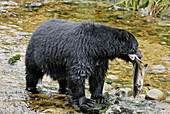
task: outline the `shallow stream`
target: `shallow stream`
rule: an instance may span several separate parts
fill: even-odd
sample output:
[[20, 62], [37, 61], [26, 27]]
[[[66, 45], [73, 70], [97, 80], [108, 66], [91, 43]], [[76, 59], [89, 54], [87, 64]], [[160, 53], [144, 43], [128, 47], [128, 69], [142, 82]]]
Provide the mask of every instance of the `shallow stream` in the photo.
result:
[[[49, 77], [44, 77], [43, 81], [38, 86], [41, 90], [43, 94], [28, 94], [25, 90], [25, 67], [24, 63], [26, 47], [33, 32], [38, 26], [40, 24], [49, 19], [56, 18], [64, 19], [75, 22], [80, 21], [90, 21], [104, 24], [127, 30], [135, 36], [139, 43], [139, 48], [144, 56], [141, 60], [149, 65], [146, 72], [144, 83], [151, 85], [148, 87], [144, 87], [140, 96], [135, 99], [130, 95], [121, 96], [121, 99], [119, 103], [115, 103], [115, 98], [116, 88], [132, 88], [132, 78], [133, 68], [131, 63], [127, 63], [121, 60], [117, 59], [113, 61], [110, 61], [110, 69], [107, 75], [114, 75], [115, 79], [107, 79], [105, 85], [105, 93], [109, 94], [111, 105], [103, 110], [108, 112], [106, 113], [118, 111], [117, 112], [123, 111], [131, 113], [170, 113], [170, 46], [170, 20], [162, 20], [158, 18], [148, 17], [143, 17], [139, 12], [133, 11], [122, 11], [114, 10], [113, 6], [105, 2], [83, 1], [59, 1], [55, 2], [55, 0], [14, 0], [4, 1], [0, 0], [0, 5], [0, 114], [13, 113], [34, 113], [38, 112], [55, 113], [66, 113], [68, 112], [79, 113], [79, 111], [72, 108], [69, 102], [69, 96], [61, 95], [58, 94], [58, 84], [56, 81], [52, 81]], [[143, 96], [145, 95], [147, 91], [154, 88], [162, 90], [166, 95], [167, 99], [161, 102], [155, 101], [145, 100]], [[8, 60], [17, 54], [21, 54], [21, 59], [13, 65], [8, 64]], [[87, 88], [87, 96], [90, 96]]]

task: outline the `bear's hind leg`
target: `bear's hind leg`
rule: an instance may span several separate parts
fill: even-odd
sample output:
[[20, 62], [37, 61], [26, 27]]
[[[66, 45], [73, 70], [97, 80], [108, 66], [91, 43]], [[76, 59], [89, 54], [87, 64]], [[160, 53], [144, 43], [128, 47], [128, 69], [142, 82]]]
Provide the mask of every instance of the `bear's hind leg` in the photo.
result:
[[69, 91], [67, 85], [67, 80], [65, 79], [60, 79], [62, 80], [58, 80], [59, 84], [59, 92], [60, 94], [64, 94], [68, 95], [69, 93]]
[[32, 93], [39, 93], [37, 90], [36, 86], [40, 78], [41, 80], [44, 74], [41, 70], [37, 70], [37, 69], [33, 71], [26, 69], [26, 90], [30, 91]]

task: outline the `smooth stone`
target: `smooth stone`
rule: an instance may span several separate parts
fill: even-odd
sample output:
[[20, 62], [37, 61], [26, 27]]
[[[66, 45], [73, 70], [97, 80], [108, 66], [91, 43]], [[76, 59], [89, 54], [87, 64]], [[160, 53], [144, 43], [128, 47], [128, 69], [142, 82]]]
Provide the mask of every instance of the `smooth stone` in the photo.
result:
[[162, 65], [157, 65], [155, 66], [151, 69], [160, 70], [164, 70], [166, 68]]
[[107, 78], [113, 80], [117, 80], [119, 78], [117, 76], [113, 75], [108, 75]]
[[56, 12], [58, 10], [54, 9], [47, 9], [47, 12]]
[[153, 73], [164, 73], [166, 70], [165, 66], [161, 65], [158, 65], [154, 66], [153, 69], [152, 67], [150, 72]]
[[1, 0], [0, 5], [5, 6], [14, 6], [18, 5], [18, 4], [12, 1], [6, 2], [8, 1], [2, 1]]
[[170, 24], [168, 20], [166, 21], [162, 21], [158, 22], [158, 25], [164, 27], [165, 27], [168, 26], [166, 27], [170, 26]]
[[132, 95], [132, 89], [130, 88], [120, 88], [119, 90], [122, 95], [124, 96], [128, 96]]
[[149, 0], [140, 0], [139, 3], [139, 8], [143, 8], [147, 7], [147, 6], [149, 2]]
[[27, 8], [32, 7], [41, 7], [45, 5], [43, 3], [35, 2], [33, 3], [27, 3], [23, 6]]
[[165, 45], [167, 43], [165, 42], [161, 42], [162, 45]]
[[41, 112], [44, 113], [54, 113], [56, 111], [52, 109], [47, 109]]
[[145, 99], [154, 100], [161, 101], [162, 100], [166, 100], [166, 96], [161, 90], [157, 89], [153, 89], [149, 91], [148, 91], [145, 97]]

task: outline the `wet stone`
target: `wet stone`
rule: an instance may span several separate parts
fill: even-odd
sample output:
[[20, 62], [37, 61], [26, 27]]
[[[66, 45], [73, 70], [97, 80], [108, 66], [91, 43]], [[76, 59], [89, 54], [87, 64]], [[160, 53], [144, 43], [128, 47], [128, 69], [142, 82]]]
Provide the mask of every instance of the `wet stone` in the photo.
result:
[[161, 90], [157, 89], [153, 89], [149, 91], [148, 90], [146, 97], [145, 95], [145, 99], [154, 100], [161, 101], [162, 100], [166, 100], [166, 96], [165, 95]]
[[113, 75], [108, 75], [107, 78], [113, 80], [117, 80], [119, 78], [117, 76]]
[[36, 3], [28, 3], [23, 6], [27, 8], [34, 7], [41, 7], [45, 5], [42, 3], [34, 2]]
[[149, 73], [164, 73], [166, 70], [165, 66], [161, 65], [157, 65], [152, 68], [151, 69]]
[[51, 13], [46, 12], [48, 13], [44, 14], [48, 17], [50, 17], [54, 15]]
[[165, 45], [167, 43], [165, 42], [161, 42], [162, 45]]
[[0, 4], [0, 6], [9, 6], [16, 5], [14, 6], [18, 5], [18, 4], [12, 1], [6, 2], [8, 1], [1, 1]]
[[119, 91], [120, 95], [123, 96], [131, 96], [132, 94], [132, 89], [130, 88], [120, 88]]
[[168, 20], [166, 21], [162, 21], [157, 24], [160, 26], [167, 27], [165, 26], [169, 27], [170, 25], [169, 21]]
[[58, 10], [54, 9], [48, 9], [45, 11], [50, 12], [56, 12]]

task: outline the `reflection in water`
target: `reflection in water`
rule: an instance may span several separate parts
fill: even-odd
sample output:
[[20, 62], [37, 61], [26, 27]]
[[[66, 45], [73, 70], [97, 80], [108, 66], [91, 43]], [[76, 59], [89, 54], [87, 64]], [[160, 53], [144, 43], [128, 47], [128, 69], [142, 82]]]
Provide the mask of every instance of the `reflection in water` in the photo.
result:
[[[139, 43], [139, 47], [144, 56], [142, 59], [143, 62], [149, 64], [144, 83], [149, 83], [152, 87], [144, 87], [143, 94], [150, 89], [154, 88], [158, 88], [165, 92], [169, 98], [170, 87], [169, 72], [170, 68], [169, 47], [169, 28], [168, 21], [164, 21], [160, 19], [154, 19], [151, 17], [142, 17], [138, 12], [130, 11], [118, 11], [113, 9], [110, 5], [99, 2], [84, 1], [80, 2], [66, 2], [62, 1], [46, 0], [43, 2], [39, 2], [36, 0], [24, 1], [26, 0], [14, 0], [9, 2], [5, 1], [0, 1], [0, 70], [0, 113], [10, 113], [8, 112], [19, 113], [29, 112], [33, 113], [35, 110], [45, 112], [76, 112], [70, 106], [68, 100], [68, 96], [63, 96], [58, 94], [58, 83], [52, 80], [48, 77], [43, 78], [43, 85], [40, 83], [39, 88], [43, 94], [31, 95], [33, 94], [27, 94], [25, 90], [25, 68], [24, 64], [25, 54], [26, 47], [31, 36], [33, 31], [37, 28], [37, 26], [47, 20], [54, 18], [59, 18], [64, 19], [75, 22], [84, 20], [98, 23], [102, 23], [108, 25], [124, 29], [132, 33], [137, 39]], [[106, 83], [106, 88], [111, 88], [111, 90], [107, 89], [104, 91], [113, 91], [115, 86], [132, 88], [132, 65], [121, 60], [117, 59], [110, 62], [110, 70], [108, 71], [108, 75], [110, 74], [118, 76], [118, 80], [114, 80], [111, 86]], [[21, 60], [14, 65], [8, 65], [8, 59], [17, 54], [21, 54]], [[159, 73], [160, 69], [152, 69], [157, 65], [162, 65], [164, 69]], [[141, 99], [136, 101], [142, 102]], [[87, 96], [91, 96], [88, 93]], [[168, 100], [165, 102], [169, 102]]]

